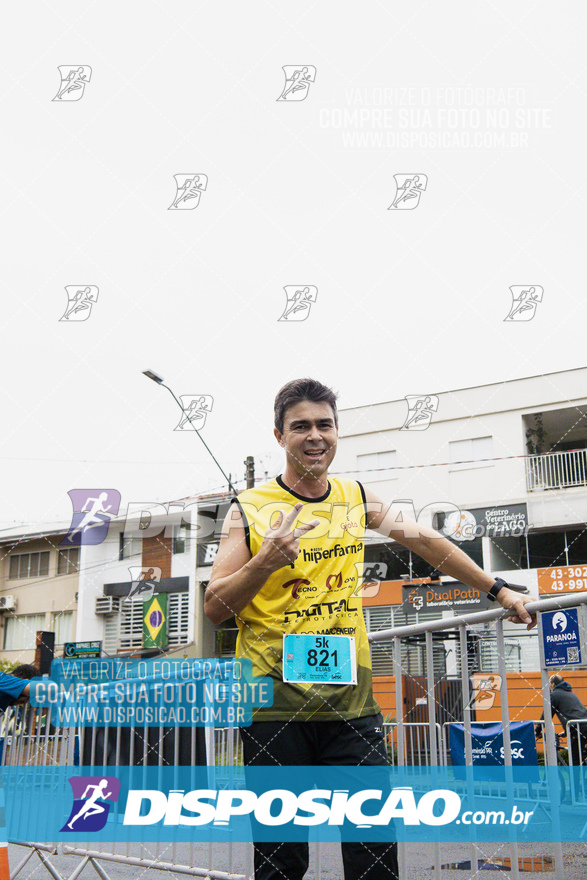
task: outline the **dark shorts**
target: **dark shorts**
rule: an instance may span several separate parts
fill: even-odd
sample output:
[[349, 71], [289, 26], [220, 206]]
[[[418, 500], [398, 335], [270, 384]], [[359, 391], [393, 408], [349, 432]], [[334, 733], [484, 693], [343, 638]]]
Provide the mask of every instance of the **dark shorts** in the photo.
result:
[[[245, 764], [259, 766], [273, 765], [282, 766], [381, 766], [389, 763], [382, 728], [382, 716], [380, 714], [347, 720], [304, 722], [283, 721], [254, 722], [249, 728], [239, 728], [243, 743]], [[342, 852], [345, 880], [398, 880], [397, 843], [365, 843], [342, 842]], [[255, 843], [255, 880], [302, 880], [308, 867], [309, 855], [307, 842], [290, 843]]]

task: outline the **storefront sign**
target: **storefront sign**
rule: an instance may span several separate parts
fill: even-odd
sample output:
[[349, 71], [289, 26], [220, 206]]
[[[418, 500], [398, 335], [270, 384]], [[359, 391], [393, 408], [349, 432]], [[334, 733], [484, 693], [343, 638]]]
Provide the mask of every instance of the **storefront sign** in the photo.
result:
[[489, 605], [487, 598], [481, 591], [471, 588], [460, 582], [444, 583], [434, 582], [429, 584], [421, 585], [406, 584], [403, 589], [402, 611], [407, 614], [417, 611], [425, 611], [436, 610], [440, 611], [451, 610], [458, 614], [488, 609]]
[[441, 526], [441, 533], [455, 541], [466, 541], [485, 536], [490, 537], [517, 536], [525, 534], [528, 528], [526, 503], [505, 506], [456, 511], [447, 514]]
[[219, 547], [219, 542], [209, 542], [207, 543], [200, 543], [197, 547], [197, 566], [210, 566], [214, 563]]
[[101, 657], [101, 653], [102, 641], [87, 641], [85, 642], [70, 642], [64, 644], [64, 658], [74, 659], [97, 658]]

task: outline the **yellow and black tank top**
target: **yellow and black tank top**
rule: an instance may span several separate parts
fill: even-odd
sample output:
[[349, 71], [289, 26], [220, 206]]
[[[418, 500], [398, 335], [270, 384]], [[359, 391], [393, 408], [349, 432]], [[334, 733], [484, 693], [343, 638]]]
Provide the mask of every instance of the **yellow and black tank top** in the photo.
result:
[[[339, 720], [377, 714], [379, 708], [373, 697], [370, 653], [359, 592], [364, 552], [365, 502], [363, 487], [356, 481], [330, 478], [328, 491], [320, 498], [308, 499], [291, 490], [278, 477], [260, 486], [240, 493], [237, 500], [244, 520], [248, 547], [253, 556], [258, 553], [266, 530], [274, 522], [280, 508], [286, 515], [298, 501], [304, 502], [295, 524], [319, 519], [321, 524], [301, 536], [297, 560], [273, 573], [252, 601], [236, 617], [239, 629], [236, 657], [251, 659], [255, 675], [272, 677], [274, 685], [274, 706], [255, 710], [253, 720]], [[352, 636], [355, 640], [357, 685], [346, 685], [284, 683], [282, 679], [282, 653], [283, 635], [290, 633], [326, 634]]]

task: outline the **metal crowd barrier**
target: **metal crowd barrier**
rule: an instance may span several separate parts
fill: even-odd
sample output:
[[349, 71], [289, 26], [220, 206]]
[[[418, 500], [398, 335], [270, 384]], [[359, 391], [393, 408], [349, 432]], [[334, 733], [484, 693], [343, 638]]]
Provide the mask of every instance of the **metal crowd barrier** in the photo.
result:
[[[235, 786], [245, 777], [239, 770], [242, 759], [238, 730], [216, 730], [212, 728], [164, 728], [140, 727], [57, 728], [52, 726], [50, 711], [16, 706], [6, 710], [0, 735], [2, 747], [1, 765], [7, 767], [34, 767], [43, 773], [43, 785], [54, 767], [78, 765], [100, 767], [105, 776], [117, 766], [129, 767], [137, 787], [147, 767], [174, 767], [177, 787], [185, 788], [192, 768], [207, 765], [210, 785]], [[19, 877], [30, 859], [36, 855], [53, 880], [75, 880], [87, 866], [91, 865], [102, 880], [109, 880], [103, 864], [110, 863], [216, 880], [248, 880], [252, 875], [252, 846], [247, 843], [212, 843], [203, 839], [198, 842], [196, 829], [193, 843], [75, 843], [71, 845], [53, 842], [9, 841], [25, 848], [27, 853], [11, 872], [11, 880]], [[79, 857], [71, 872], [71, 859], [74, 855]], [[19, 809], [19, 803], [13, 803], [12, 809]], [[118, 803], [112, 812], [117, 815]]]
[[[577, 720], [567, 722], [566, 735], [566, 741], [568, 757], [568, 762], [570, 767], [578, 766], [583, 767], [587, 766], [587, 722], [582, 722]], [[587, 786], [583, 774], [580, 774], [577, 787], [575, 784], [575, 779], [573, 774], [571, 774], [572, 797], [573, 803], [579, 803], [583, 805], [587, 803]]]
[[[85, 728], [80, 730], [52, 727], [50, 713], [28, 707], [11, 707], [5, 714], [2, 726], [2, 766], [49, 768], [76, 764], [102, 767], [104, 772], [117, 765], [132, 767], [132, 772], [141, 773], [141, 768], [174, 766], [182, 788], [190, 767], [208, 765], [211, 782], [222, 787], [237, 787], [245, 779], [240, 738], [236, 728]], [[501, 704], [505, 766], [511, 765], [511, 744], [503, 620], [509, 614], [499, 609], [371, 633], [370, 642], [392, 641], [396, 697], [396, 722], [383, 725], [391, 764], [404, 765], [439, 766], [448, 764], [447, 727], [440, 725], [437, 715], [432, 632], [459, 629], [466, 764], [472, 764], [471, 703], [466, 627], [488, 622], [495, 624]], [[16, 841], [28, 851], [10, 876], [15, 880], [35, 853], [53, 880], [76, 880], [87, 865], [91, 865], [102, 880], [109, 880], [103, 864], [111, 863], [217, 880], [249, 880], [252, 876], [252, 848], [250, 844], [196, 842], [147, 845], [126, 843], [97, 845], [93, 843], [69, 845], [46, 842]], [[428, 723], [403, 722], [403, 671], [401, 667], [401, 638], [420, 634], [424, 636], [426, 651], [426, 679]], [[538, 844], [520, 844], [511, 837], [498, 847], [502, 864], [508, 864], [511, 877], [520, 879], [520, 871], [555, 870], [557, 879], [564, 879], [567, 866], [561, 843], [547, 844], [550, 852], [541, 859], [535, 855]], [[542, 691], [545, 708], [544, 737], [547, 764], [556, 765], [557, 759], [549, 698], [548, 675], [542, 671]], [[587, 594], [580, 596], [564, 596], [532, 603], [527, 609], [538, 612], [587, 604]], [[454, 863], [455, 844], [442, 856], [442, 845], [437, 841], [427, 847], [433, 854], [435, 880], [445, 876], [443, 862]], [[472, 877], [495, 845], [469, 843], [459, 848], [469, 854]], [[550, 792], [538, 789], [526, 793], [524, 800], [541, 808], [549, 804]], [[400, 844], [400, 877], [408, 878], [406, 844]], [[320, 844], [313, 844], [316, 879], [321, 877]], [[586, 792], [572, 790], [572, 803], [586, 803]], [[569, 744], [577, 733], [578, 722], [569, 722], [567, 734]], [[79, 857], [72, 873], [61, 874], [61, 870], [69, 871], [71, 856]], [[55, 864], [54, 856], [68, 856]], [[585, 753], [581, 751], [581, 764], [586, 763]]]
[[[410, 757], [409, 766], [428, 766], [432, 763], [430, 759], [431, 751], [431, 740], [429, 724], [422, 722], [403, 722], [405, 750]], [[382, 725], [386, 742], [389, 761], [392, 766], [398, 766], [397, 739], [398, 722], [386, 722]], [[435, 739], [437, 751], [436, 760], [434, 764], [442, 766], [447, 764], [446, 746], [440, 726], [437, 722]]]
[[[530, 809], [548, 808], [555, 797], [559, 797], [561, 801], [568, 801], [569, 805], [580, 803], [574, 797], [572, 785], [572, 777], [562, 764], [559, 770], [562, 787], [558, 785], [556, 794], [552, 791], [548, 779], [519, 783], [512, 783], [512, 792], [515, 796], [517, 805]], [[475, 793], [480, 796], [491, 797], [495, 789], [495, 785], [490, 779], [476, 782]], [[449, 741], [449, 730], [452, 725], [459, 722], [446, 722], [443, 726], [443, 733], [444, 751], [447, 758], [450, 754]], [[537, 741], [541, 739], [544, 743], [544, 732], [545, 722], [539, 719], [534, 721], [528, 720], [534, 727], [543, 729], [541, 735], [536, 737]], [[476, 722], [477, 727], [481, 726], [484, 722]]]
[[[394, 728], [398, 766], [410, 765], [411, 725], [403, 721], [404, 712], [403, 675], [401, 663], [401, 638], [423, 635], [425, 642], [426, 694], [428, 717], [426, 741], [431, 766], [438, 766], [447, 761], [446, 738], [439, 734], [435, 696], [435, 679], [433, 659], [433, 632], [458, 629], [460, 645], [460, 673], [462, 693], [466, 764], [472, 766], [471, 699], [470, 678], [466, 631], [467, 627], [487, 623], [494, 624], [497, 649], [498, 673], [502, 681], [500, 693], [505, 767], [512, 764], [505, 642], [502, 621], [509, 616], [501, 607], [489, 611], [454, 616], [424, 623], [398, 627], [369, 633], [369, 642], [393, 642], [393, 666], [396, 689], [396, 721]], [[499, 856], [503, 865], [507, 864], [511, 877], [519, 880], [521, 871], [555, 871], [557, 880], [563, 880], [566, 868], [574, 869], [564, 857], [562, 843], [556, 842], [547, 845], [552, 852], [537, 861], [534, 854], [539, 844], [520, 844], [509, 834], [509, 840], [497, 847], [500, 853], [507, 849], [508, 857]], [[548, 765], [557, 766], [557, 758], [553, 725], [550, 710], [548, 674], [542, 669], [541, 676], [543, 704], [545, 708], [544, 735], [546, 761]], [[536, 601], [526, 607], [532, 613], [574, 607], [587, 602], [586, 594], [563, 596]], [[470, 869], [474, 877], [478, 866], [494, 845], [463, 844], [469, 851]], [[434, 851], [434, 879], [440, 880], [444, 863], [454, 863], [455, 844], [442, 859], [440, 843], [436, 842], [432, 844]], [[544, 791], [527, 791], [525, 801], [544, 807], [549, 802], [550, 792]], [[399, 844], [400, 877], [407, 877], [406, 844]], [[552, 808], [553, 821], [558, 821], [557, 811]], [[573, 804], [580, 793], [572, 791]]]

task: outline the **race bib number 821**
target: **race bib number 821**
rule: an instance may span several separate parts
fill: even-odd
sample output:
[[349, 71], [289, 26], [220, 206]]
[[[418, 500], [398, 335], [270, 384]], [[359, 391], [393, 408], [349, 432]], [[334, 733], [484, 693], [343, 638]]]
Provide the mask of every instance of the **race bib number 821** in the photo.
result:
[[355, 638], [350, 636], [339, 636], [304, 634], [289, 634], [283, 636], [283, 678], [284, 682], [299, 683], [357, 684], [356, 667]]

